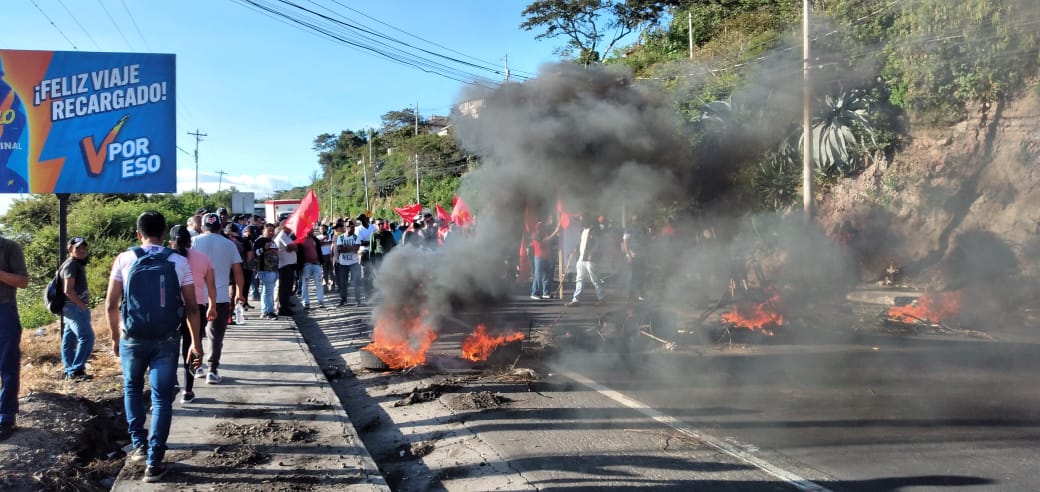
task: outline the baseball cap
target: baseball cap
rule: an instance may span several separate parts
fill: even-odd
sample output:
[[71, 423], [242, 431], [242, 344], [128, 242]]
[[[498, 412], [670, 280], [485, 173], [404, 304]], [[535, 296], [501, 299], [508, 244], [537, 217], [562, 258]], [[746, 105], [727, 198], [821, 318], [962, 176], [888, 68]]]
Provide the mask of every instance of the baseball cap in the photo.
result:
[[67, 243], [69, 247], [74, 247], [72, 248], [78, 247], [81, 245], [85, 245], [86, 241], [84, 237], [77, 236], [69, 239]]
[[220, 232], [221, 222], [220, 217], [215, 213], [208, 213], [204, 215], [202, 220], [203, 226], [207, 230], [211, 232]]
[[195, 215], [203, 215], [207, 213], [207, 209], [205, 208], [200, 208], [196, 211]]
[[216, 214], [221, 215], [229, 213], [227, 212], [229, 211], [225, 208], [221, 207], [216, 210]]

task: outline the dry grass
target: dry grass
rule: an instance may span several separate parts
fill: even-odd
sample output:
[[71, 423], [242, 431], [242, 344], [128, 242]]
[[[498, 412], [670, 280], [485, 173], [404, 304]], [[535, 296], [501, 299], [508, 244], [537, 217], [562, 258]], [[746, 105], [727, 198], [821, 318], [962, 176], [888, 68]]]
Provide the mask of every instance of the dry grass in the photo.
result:
[[61, 343], [61, 326], [56, 322], [44, 326], [42, 335], [36, 336], [37, 330], [25, 331], [21, 342], [22, 362], [20, 397], [30, 393], [43, 392], [52, 392], [60, 394], [73, 394], [97, 400], [99, 396], [122, 392], [122, 374], [119, 359], [113, 356], [111, 338], [105, 318], [104, 306], [98, 306], [92, 312], [91, 318], [96, 340], [93, 354], [87, 364], [87, 373], [94, 376], [93, 380], [80, 382], [67, 381], [62, 378], [63, 370], [60, 353]]

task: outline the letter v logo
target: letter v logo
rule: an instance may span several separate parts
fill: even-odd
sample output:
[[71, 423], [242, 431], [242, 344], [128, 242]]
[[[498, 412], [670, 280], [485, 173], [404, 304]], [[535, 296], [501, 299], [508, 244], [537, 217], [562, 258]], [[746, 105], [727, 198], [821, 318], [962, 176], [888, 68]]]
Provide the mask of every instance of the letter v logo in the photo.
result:
[[96, 147], [93, 142], [93, 135], [89, 135], [81, 140], [81, 150], [84, 160], [87, 164], [88, 172], [91, 176], [97, 176], [101, 174], [107, 155], [108, 146], [114, 141], [118, 133], [127, 121], [130, 115], [123, 115], [102, 141], [100, 145]]

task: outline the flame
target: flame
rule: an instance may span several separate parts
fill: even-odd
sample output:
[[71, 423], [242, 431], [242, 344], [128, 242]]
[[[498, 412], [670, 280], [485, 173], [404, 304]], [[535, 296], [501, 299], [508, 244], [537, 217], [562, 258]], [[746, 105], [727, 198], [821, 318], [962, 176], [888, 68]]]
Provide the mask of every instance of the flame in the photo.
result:
[[373, 342], [362, 348], [375, 355], [392, 369], [398, 370], [424, 364], [426, 359], [426, 354], [432, 344], [437, 338], [435, 331], [420, 317], [409, 319], [400, 319], [391, 317], [377, 319], [373, 332]]
[[962, 294], [960, 290], [948, 292], [923, 295], [913, 303], [905, 306], [897, 306], [889, 308], [887, 312], [888, 317], [898, 322], [907, 323], [915, 323], [921, 321], [939, 323], [954, 317], [959, 313]]
[[723, 314], [720, 319], [724, 322], [731, 324], [735, 327], [744, 328], [751, 330], [758, 330], [769, 336], [775, 335], [772, 328], [783, 325], [783, 318], [774, 307], [780, 300], [779, 294], [775, 294], [763, 303], [739, 303], [735, 304], [732, 312]]
[[524, 339], [524, 334], [517, 332], [512, 334], [493, 337], [489, 337], [486, 332], [486, 328], [483, 324], [479, 324], [476, 328], [473, 334], [469, 335], [463, 342], [462, 347], [462, 357], [475, 362], [487, 360], [490, 355], [500, 346], [507, 343]]

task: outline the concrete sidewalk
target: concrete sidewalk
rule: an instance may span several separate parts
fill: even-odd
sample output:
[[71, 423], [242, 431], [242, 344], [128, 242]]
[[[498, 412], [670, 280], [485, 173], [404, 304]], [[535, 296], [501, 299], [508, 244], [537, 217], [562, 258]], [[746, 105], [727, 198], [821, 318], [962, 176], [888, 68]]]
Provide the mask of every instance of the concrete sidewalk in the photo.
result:
[[[258, 310], [252, 310], [245, 324], [228, 327], [220, 369], [224, 381], [217, 386], [196, 379], [194, 403], [181, 404], [179, 393], [175, 402], [166, 460], [171, 468], [158, 484], [142, 483], [144, 464], [127, 462], [113, 486], [114, 491], [161, 490], [390, 490], [309, 350], [292, 319], [283, 317], [275, 321], [258, 319]], [[183, 385], [183, 372], [178, 370], [178, 379]]]

